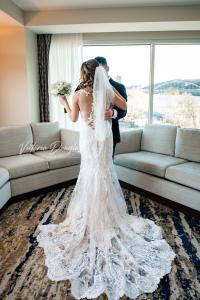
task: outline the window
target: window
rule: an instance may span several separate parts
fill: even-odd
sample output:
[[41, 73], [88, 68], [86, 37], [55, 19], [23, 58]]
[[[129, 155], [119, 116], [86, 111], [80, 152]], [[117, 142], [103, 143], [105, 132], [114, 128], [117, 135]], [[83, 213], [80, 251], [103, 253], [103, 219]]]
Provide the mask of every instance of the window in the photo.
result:
[[128, 106], [126, 118], [120, 119], [120, 126], [121, 130], [126, 130], [133, 127], [140, 127], [148, 122], [149, 91], [149, 83], [150, 61], [150, 45], [134, 45], [129, 46], [85, 46], [83, 52], [83, 59], [86, 60], [93, 58], [97, 56], [105, 56], [110, 69], [109, 74], [113, 79], [125, 85], [128, 97]]
[[[200, 49], [200, 45], [166, 44], [147, 44], [143, 45], [119, 45], [107, 46], [103, 45], [97, 46], [83, 46], [83, 59], [87, 60], [96, 56], [102, 56], [106, 57], [110, 68], [109, 75], [115, 80], [124, 84], [126, 88], [128, 97], [128, 108], [126, 117], [120, 120], [120, 130], [127, 130], [134, 127], [141, 127], [150, 122], [164, 124], [180, 125], [181, 127], [200, 128], [200, 62], [199, 57]], [[150, 81], [152, 87], [150, 92]]]
[[181, 127], [200, 128], [200, 62], [199, 57], [200, 49], [200, 45], [155, 45], [155, 66], [153, 108], [153, 122], [158, 123], [180, 125]]

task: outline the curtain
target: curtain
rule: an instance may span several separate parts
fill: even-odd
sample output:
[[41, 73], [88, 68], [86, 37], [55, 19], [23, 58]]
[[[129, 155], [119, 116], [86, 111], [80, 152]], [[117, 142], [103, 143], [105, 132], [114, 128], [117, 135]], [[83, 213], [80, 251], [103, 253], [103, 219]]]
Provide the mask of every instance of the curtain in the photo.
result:
[[[82, 38], [82, 34], [53, 34], [51, 44], [49, 58], [49, 86], [50, 86], [57, 81], [63, 80], [72, 83], [72, 90], [74, 91], [79, 83], [80, 73], [80, 68], [82, 61], [82, 44], [83, 46]], [[62, 106], [56, 97], [50, 95], [50, 121], [59, 121], [60, 127], [62, 127], [77, 130], [79, 129], [79, 121], [74, 123], [70, 119], [64, 111], [64, 106]], [[72, 96], [68, 97], [70, 107], [72, 102]]]
[[48, 79], [49, 56], [49, 53], [51, 41], [51, 34], [40, 34], [38, 35], [37, 36], [37, 40], [38, 60], [38, 67], [39, 87], [39, 96], [40, 116], [40, 122], [49, 122], [50, 120], [49, 104]]

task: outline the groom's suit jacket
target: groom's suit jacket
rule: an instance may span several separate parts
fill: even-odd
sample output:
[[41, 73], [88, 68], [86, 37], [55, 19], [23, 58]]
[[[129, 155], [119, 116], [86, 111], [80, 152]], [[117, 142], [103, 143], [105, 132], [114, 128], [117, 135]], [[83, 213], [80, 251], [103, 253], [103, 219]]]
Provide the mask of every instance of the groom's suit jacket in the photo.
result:
[[[114, 104], [113, 109], [117, 110], [117, 116], [114, 120], [114, 118], [112, 118], [112, 124], [113, 140], [113, 144], [119, 143], [120, 141], [120, 135], [119, 124], [118, 120], [126, 116], [127, 111], [126, 110], [122, 110], [116, 106]], [[110, 84], [126, 99], [127, 102], [127, 96], [126, 89], [124, 85], [116, 81], [114, 81], [111, 77], [109, 80]], [[81, 88], [79, 84], [75, 91], [77, 91]]]
[[[114, 118], [112, 118], [112, 123], [113, 139], [113, 143], [115, 144], [120, 142], [120, 135], [119, 124], [118, 120], [126, 116], [127, 112], [127, 110], [122, 110], [116, 106], [114, 105], [113, 109], [117, 110], [117, 116], [114, 120]], [[126, 99], [127, 102], [127, 96], [126, 89], [124, 85], [116, 81], [115, 81], [111, 78], [110, 77], [109, 81], [112, 86]]]

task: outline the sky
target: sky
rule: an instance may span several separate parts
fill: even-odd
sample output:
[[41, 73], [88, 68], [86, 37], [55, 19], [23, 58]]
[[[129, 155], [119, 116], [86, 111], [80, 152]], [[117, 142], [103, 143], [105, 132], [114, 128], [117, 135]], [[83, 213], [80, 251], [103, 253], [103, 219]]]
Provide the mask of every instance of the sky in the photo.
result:
[[[117, 75], [121, 76], [121, 81], [125, 86], [140, 85], [142, 86], [149, 85], [150, 61], [150, 45], [128, 45], [126, 46], [85, 46], [83, 49], [83, 61], [96, 57], [94, 56], [102, 56], [106, 57], [110, 70], [109, 74], [115, 80]], [[156, 83], [176, 79], [200, 79], [200, 45], [156, 45], [155, 50], [155, 71], [154, 82]]]

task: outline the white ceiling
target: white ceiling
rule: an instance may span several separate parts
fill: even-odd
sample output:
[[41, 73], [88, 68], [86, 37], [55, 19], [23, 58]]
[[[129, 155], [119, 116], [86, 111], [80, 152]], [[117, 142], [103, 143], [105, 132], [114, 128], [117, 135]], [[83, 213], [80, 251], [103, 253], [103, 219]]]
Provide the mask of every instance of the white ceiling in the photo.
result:
[[66, 0], [28, 0], [11, 0], [19, 7], [25, 11], [45, 10], [64, 9], [68, 9], [91, 8], [96, 8], [117, 7], [123, 7], [146, 6], [156, 6], [179, 5], [200, 5], [200, 0]]

